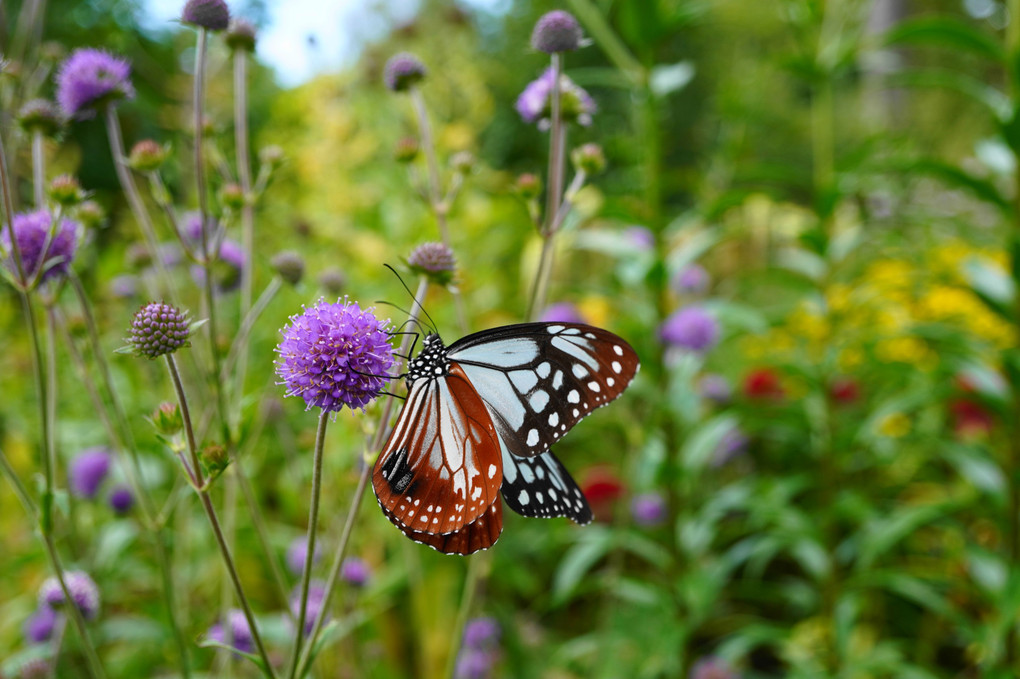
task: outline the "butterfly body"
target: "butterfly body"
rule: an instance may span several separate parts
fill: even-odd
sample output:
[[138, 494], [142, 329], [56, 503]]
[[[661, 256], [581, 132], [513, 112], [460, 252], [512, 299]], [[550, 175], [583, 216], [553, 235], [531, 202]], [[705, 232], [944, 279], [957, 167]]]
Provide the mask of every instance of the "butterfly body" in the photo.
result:
[[409, 363], [406, 379], [408, 398], [373, 471], [373, 486], [384, 515], [409, 537], [443, 552], [465, 554], [492, 546], [502, 529], [502, 497], [513, 511], [528, 517], [567, 516], [579, 524], [591, 521], [591, 512], [577, 484], [548, 448], [580, 420], [624, 391], [638, 369], [637, 355], [624, 340], [606, 331], [582, 324], [530, 323], [496, 328], [469, 335], [446, 347], [437, 334], [426, 335], [421, 352]]

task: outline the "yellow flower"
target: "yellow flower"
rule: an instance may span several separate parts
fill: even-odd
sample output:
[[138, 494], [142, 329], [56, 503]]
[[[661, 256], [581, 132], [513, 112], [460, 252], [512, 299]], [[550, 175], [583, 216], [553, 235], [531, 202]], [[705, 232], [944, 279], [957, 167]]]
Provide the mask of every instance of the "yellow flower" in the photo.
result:
[[896, 412], [885, 416], [878, 422], [877, 429], [880, 434], [892, 438], [899, 438], [909, 433], [913, 427], [910, 418], [902, 412]]
[[898, 362], [921, 366], [929, 362], [932, 357], [933, 353], [924, 341], [917, 337], [908, 335], [880, 340], [875, 348], [876, 355], [882, 362]]
[[596, 295], [591, 295], [583, 298], [578, 304], [578, 310], [588, 323], [597, 327], [606, 327], [610, 325], [609, 320], [612, 311], [610, 303], [605, 297]]

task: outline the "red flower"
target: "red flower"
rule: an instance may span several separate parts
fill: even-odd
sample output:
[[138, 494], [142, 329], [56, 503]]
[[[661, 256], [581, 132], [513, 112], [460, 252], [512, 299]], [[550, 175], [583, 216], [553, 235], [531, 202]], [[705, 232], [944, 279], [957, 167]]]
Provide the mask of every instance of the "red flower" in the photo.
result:
[[744, 380], [743, 387], [744, 393], [748, 398], [762, 400], [779, 400], [783, 398], [785, 393], [780, 381], [780, 377], [776, 371], [767, 367], [753, 369], [747, 374]]
[[994, 425], [994, 414], [987, 409], [982, 403], [962, 396], [950, 402], [949, 407], [953, 422], [953, 429], [957, 436], [965, 439], [969, 439], [989, 433]]
[[833, 401], [841, 405], [849, 405], [859, 400], [861, 393], [860, 385], [856, 380], [850, 377], [838, 377], [833, 380], [829, 388], [829, 393]]
[[580, 488], [588, 501], [597, 520], [611, 520], [615, 503], [624, 493], [625, 487], [611, 468], [602, 466], [590, 468], [585, 475], [585, 481]]

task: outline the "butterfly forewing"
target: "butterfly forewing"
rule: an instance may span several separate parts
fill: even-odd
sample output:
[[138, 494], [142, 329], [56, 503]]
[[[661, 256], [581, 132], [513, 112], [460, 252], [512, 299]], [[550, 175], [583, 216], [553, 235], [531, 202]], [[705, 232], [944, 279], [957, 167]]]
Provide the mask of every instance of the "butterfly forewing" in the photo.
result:
[[520, 458], [542, 454], [578, 422], [593, 411], [618, 397], [632, 380], [639, 366], [637, 355], [627, 342], [613, 333], [583, 324], [528, 323], [501, 327], [473, 334], [454, 343], [448, 349], [447, 358], [459, 365], [491, 412], [494, 424], [510, 453]]
[[387, 518], [403, 532], [406, 537], [446, 554], [467, 555], [491, 547], [498, 539], [502, 530], [502, 503], [497, 499], [484, 514], [458, 531], [439, 535], [412, 530], [401, 524], [389, 513], [384, 510]]
[[395, 426], [373, 470], [373, 486], [381, 507], [401, 527], [436, 535], [456, 532], [478, 519], [497, 501], [502, 478], [502, 465], [499, 439], [488, 410], [462, 371], [455, 364], [446, 375], [415, 380]]
[[569, 473], [551, 451], [533, 457], [518, 457], [513, 455], [504, 447], [502, 451], [503, 467], [503, 481], [501, 491], [504, 500], [509, 508], [522, 516], [537, 518], [567, 517], [581, 525], [591, 522], [593, 514], [583, 493]]

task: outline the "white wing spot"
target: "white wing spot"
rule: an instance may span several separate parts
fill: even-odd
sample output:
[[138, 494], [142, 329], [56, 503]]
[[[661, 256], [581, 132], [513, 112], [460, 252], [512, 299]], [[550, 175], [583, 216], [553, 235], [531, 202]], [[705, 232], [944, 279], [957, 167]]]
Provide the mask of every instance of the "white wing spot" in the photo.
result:
[[567, 398], [568, 402], [576, 404], [580, 402], [580, 396], [578, 391], [575, 389], [569, 392]]
[[614, 352], [619, 356], [623, 356], [623, 348], [618, 345], [614, 345], [613, 348]]
[[555, 501], [557, 498], [557, 494], [555, 490], [556, 489], [551, 488], [547, 490], [551, 498]]
[[545, 391], [541, 390], [537, 390], [529, 397], [529, 403], [532, 409], [537, 413], [542, 412], [545, 408], [549, 401], [549, 394]]
[[493, 478], [497, 470], [497, 466], [494, 464], [490, 464], [488, 470], [488, 476], [490, 479]]
[[601, 387], [597, 381], [590, 381], [587, 385], [590, 390], [596, 393], [600, 391]]
[[547, 331], [551, 334], [555, 334], [563, 330], [564, 330], [565, 326], [559, 325], [551, 325], [547, 327]]
[[611, 366], [614, 372], [618, 373], [618, 374], [622, 372], [622, 368], [621, 364], [617, 361], [612, 361]]
[[606, 380], [607, 386], [611, 387], [615, 385], [615, 379], [609, 376]]
[[519, 504], [523, 505], [527, 505], [530, 500], [528, 493], [526, 489], [522, 489], [519, 494], [518, 499]]
[[551, 364], [548, 362], [543, 362], [536, 367], [536, 372], [540, 378], [545, 379], [550, 375], [551, 371]]
[[426, 510], [428, 512], [432, 512], [433, 510], [433, 505], [429, 505]]
[[577, 335], [581, 334], [581, 330], [580, 330], [576, 328], [569, 328], [565, 330], [564, 330], [563, 334], [568, 335]]
[[588, 375], [589, 371], [582, 365], [576, 362], [572, 367], [572, 371], [573, 375], [579, 379], [582, 379]]
[[554, 389], [559, 389], [563, 384], [563, 371], [557, 370], [553, 377], [552, 385]]
[[559, 415], [556, 411], [550, 414], [548, 421], [550, 426], [555, 427], [559, 422]]
[[482, 490], [481, 486], [475, 486], [472, 491], [471, 498], [472, 501], [476, 501], [481, 494]]
[[544, 498], [541, 492], [537, 492], [536, 494], [536, 498], [537, 500], [540, 504], [544, 503]]
[[580, 414], [578, 409], [576, 408], [575, 407], [572, 411], [572, 415], [575, 417], [578, 417], [579, 415]]
[[414, 501], [414, 505], [417, 507], [420, 503], [420, 499], [415, 499]]
[[531, 390], [538, 382], [538, 377], [534, 371], [530, 370], [517, 370], [509, 373], [509, 378], [518, 392], [525, 393]]
[[528, 446], [532, 447], [536, 446], [539, 440], [539, 434], [537, 429], [531, 429], [528, 433], [526, 442]]

